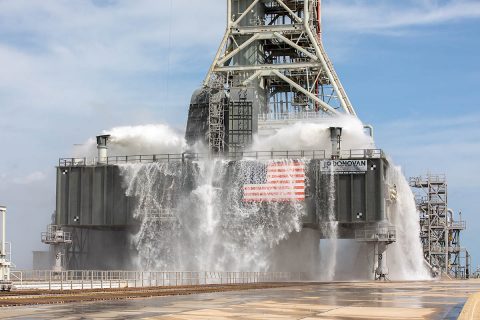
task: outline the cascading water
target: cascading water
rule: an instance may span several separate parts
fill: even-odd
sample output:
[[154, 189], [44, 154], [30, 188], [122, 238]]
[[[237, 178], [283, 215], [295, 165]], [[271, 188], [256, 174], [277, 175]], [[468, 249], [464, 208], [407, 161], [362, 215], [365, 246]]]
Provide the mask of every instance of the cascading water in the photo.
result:
[[[132, 236], [132, 244], [138, 253], [136, 265], [141, 269], [171, 270], [308, 271], [316, 279], [326, 280], [339, 279], [364, 279], [368, 277], [370, 259], [367, 255], [368, 247], [352, 240], [336, 240], [338, 224], [335, 220], [335, 174], [327, 175], [326, 184], [328, 191], [325, 207], [319, 209], [326, 218], [326, 230], [321, 230], [326, 238], [319, 247], [319, 232], [311, 229], [302, 229], [302, 220], [306, 214], [305, 203], [301, 201], [285, 202], [245, 202], [242, 198], [242, 187], [246, 184], [261, 184], [265, 178], [269, 162], [243, 160], [232, 162], [218, 160], [178, 163], [120, 164], [127, 195], [134, 200], [134, 217], [138, 222], [138, 228]], [[428, 273], [423, 264], [421, 244], [418, 235], [418, 218], [413, 197], [406, 181], [400, 171], [392, 166], [387, 172], [389, 184], [397, 186], [398, 200], [389, 206], [389, 220], [397, 227], [397, 242], [389, 246], [387, 253], [391, 279], [406, 280], [428, 278]], [[343, 150], [376, 148], [372, 139], [364, 134], [361, 122], [352, 117], [340, 117], [316, 123], [298, 123], [279, 130], [275, 135], [255, 140], [252, 150], [323, 150], [330, 145], [329, 126], [343, 127]], [[120, 155], [131, 154], [182, 153], [186, 145], [182, 135], [164, 125], [117, 128], [106, 133], [112, 134], [111, 153]], [[85, 144], [88, 154], [96, 154], [93, 140]]]
[[[127, 194], [136, 200], [134, 217], [140, 222], [140, 226], [132, 241], [138, 253], [138, 267], [142, 269], [174, 270], [263, 271], [275, 268], [272, 262], [275, 258], [273, 248], [281, 241], [288, 238], [291, 233], [300, 231], [305, 210], [302, 202], [245, 203], [242, 198], [242, 187], [246, 184], [264, 182], [269, 162], [247, 161], [230, 162], [221, 160], [208, 161], [191, 163], [189, 169], [181, 168], [181, 164], [129, 164], [120, 166], [127, 188]], [[284, 162], [288, 165], [289, 160]]]
[[[138, 259], [137, 264], [147, 270], [157, 269], [161, 270], [178, 263], [177, 250], [173, 245], [177, 244], [179, 240], [179, 227], [178, 218], [171, 209], [173, 203], [177, 202], [186, 186], [182, 185], [182, 164], [176, 164], [153, 163], [144, 165], [138, 164], [127, 164], [119, 167], [126, 183], [126, 195], [133, 197], [136, 201], [133, 215], [136, 220], [140, 222], [139, 228], [133, 237], [132, 241], [138, 253]], [[159, 246], [163, 243], [173, 244], [170, 246]], [[163, 232], [155, 232], [159, 229]]]
[[338, 222], [336, 219], [335, 203], [336, 199], [336, 194], [335, 175], [333, 167], [332, 165], [328, 177], [327, 220], [322, 227], [322, 231], [326, 239], [321, 241], [320, 245], [321, 251], [321, 281], [331, 281], [335, 279], [337, 259], [338, 239], [337, 240], [338, 232]]
[[396, 226], [397, 241], [388, 248], [390, 277], [393, 280], [401, 280], [405, 279], [414, 280], [423, 280], [432, 278], [423, 260], [423, 251], [421, 243], [419, 239], [420, 231], [419, 217], [415, 203], [414, 196], [406, 179], [402, 173], [400, 167], [392, 165], [388, 171], [387, 180], [390, 186], [396, 187], [397, 197], [396, 201], [389, 206], [388, 217], [392, 224]]

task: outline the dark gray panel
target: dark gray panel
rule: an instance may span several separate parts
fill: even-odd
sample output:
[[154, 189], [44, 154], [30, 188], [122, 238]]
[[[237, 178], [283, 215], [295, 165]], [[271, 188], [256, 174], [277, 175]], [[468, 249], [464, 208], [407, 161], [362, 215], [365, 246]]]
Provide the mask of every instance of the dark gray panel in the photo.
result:
[[352, 221], [357, 222], [365, 222], [367, 213], [366, 206], [366, 195], [365, 191], [366, 179], [366, 175], [351, 175], [351, 192], [352, 202], [351, 200], [352, 207], [351, 211], [352, 217]]
[[60, 225], [75, 226], [94, 226], [98, 227], [105, 226], [126, 226], [129, 222], [130, 204], [126, 196], [122, 183], [122, 178], [117, 167], [111, 166], [100, 166], [98, 167], [82, 167], [60, 168], [57, 171], [57, 208], [56, 223]]
[[105, 173], [103, 167], [95, 167], [93, 175], [94, 175], [93, 189], [92, 198], [92, 225], [105, 225], [104, 212], [104, 206], [105, 208], [104, 199], [104, 193], [105, 187], [104, 189]]
[[[59, 168], [57, 172], [57, 224], [72, 226], [117, 228], [116, 227], [134, 226], [133, 213], [134, 200], [126, 196], [119, 169], [115, 166], [100, 166], [96, 167], [81, 167]], [[365, 174], [335, 175], [336, 193], [336, 200], [335, 205], [338, 221], [343, 224], [383, 221], [385, 215], [384, 208], [385, 204], [384, 193], [384, 167], [388, 165], [384, 159], [373, 159], [368, 161], [369, 169]], [[304, 223], [310, 227], [318, 227], [317, 222], [327, 220], [328, 210], [328, 195], [330, 176], [320, 173], [320, 160], [312, 160], [307, 171], [308, 184], [306, 204], [307, 214], [304, 219]], [[185, 176], [188, 181], [194, 181], [193, 176], [196, 167], [188, 163], [183, 164], [179, 162], [178, 165], [183, 166]], [[192, 186], [185, 185], [185, 189], [178, 192], [187, 194]], [[75, 221], [75, 217], [79, 217], [79, 221]], [[357, 219], [359, 213], [363, 214]]]
[[337, 219], [343, 222], [352, 222], [351, 216], [352, 212], [351, 211], [351, 204], [352, 200], [351, 193], [351, 175], [338, 175], [336, 181], [337, 179], [336, 197]]

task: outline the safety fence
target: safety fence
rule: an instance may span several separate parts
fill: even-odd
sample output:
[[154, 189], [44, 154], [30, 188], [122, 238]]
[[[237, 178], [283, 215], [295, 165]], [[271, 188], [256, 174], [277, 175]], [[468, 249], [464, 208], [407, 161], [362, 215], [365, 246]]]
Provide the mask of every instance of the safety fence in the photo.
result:
[[96, 289], [138, 287], [169, 287], [203, 285], [218, 284], [247, 284], [273, 282], [288, 282], [305, 281], [306, 277], [304, 273], [298, 272], [198, 272], [176, 271], [113, 271], [83, 270], [75, 271], [71, 270], [59, 272], [51, 271], [11, 271], [11, 279], [15, 288], [19, 290], [26, 289], [63, 290]]
[[331, 119], [331, 116], [325, 113], [321, 112], [299, 112], [297, 113], [275, 113], [259, 114], [258, 119], [260, 121], [276, 121], [295, 120], [299, 120], [320, 119], [324, 119], [326, 120]]
[[396, 228], [393, 226], [380, 226], [382, 227], [358, 228], [355, 231], [355, 240], [362, 242], [388, 242], [392, 243], [396, 241]]

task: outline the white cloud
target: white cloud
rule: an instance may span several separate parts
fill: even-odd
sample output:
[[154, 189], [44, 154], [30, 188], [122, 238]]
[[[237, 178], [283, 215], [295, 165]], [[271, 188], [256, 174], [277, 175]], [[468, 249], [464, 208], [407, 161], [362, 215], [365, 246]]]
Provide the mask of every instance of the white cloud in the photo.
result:
[[[156, 121], [170, 121], [183, 126], [191, 92], [198, 86], [219, 43], [225, 26], [225, 0], [196, 1], [186, 0], [128, 0], [112, 1], [106, 6], [97, 6], [88, 0], [0, 0], [0, 125], [2, 132], [0, 147], [9, 154], [0, 163], [0, 187], [0, 201], [11, 208], [12, 240], [16, 246], [16, 263], [27, 268], [31, 260], [29, 250], [39, 245], [38, 235], [44, 228], [55, 205], [54, 194], [54, 167], [59, 157], [68, 153], [70, 146], [110, 127]], [[30, 220], [29, 237], [25, 237], [20, 229], [26, 219]]]
[[475, 0], [425, 0], [421, 1], [415, 0], [396, 1], [386, 0], [358, 0], [336, 1], [325, 1], [324, 10], [325, 22], [331, 25], [333, 29], [346, 31], [356, 33], [381, 33], [386, 32], [390, 33], [403, 30], [410, 27], [419, 26], [435, 25], [463, 19], [480, 18], [480, 2]]
[[[106, 3], [100, 6], [91, 1], [45, 0], [40, 1], [24, 0], [0, 0], [0, 78], [0, 91], [3, 96], [2, 106], [14, 116], [18, 116], [18, 109], [58, 111], [68, 115], [93, 114], [102, 106], [109, 106], [115, 110], [128, 110], [144, 105], [152, 106], [152, 101], [172, 107], [188, 103], [189, 92], [185, 88], [191, 89], [194, 81], [199, 84], [221, 39], [225, 24], [225, 0], [198, 1], [182, 0], [96, 1]], [[325, 1], [325, 23], [333, 28], [333, 36], [339, 38], [334, 32], [390, 32], [411, 26], [445, 22], [456, 19], [480, 16], [480, 2], [460, 0], [440, 1], [429, 0], [417, 1], [357, 0], [335, 1]], [[178, 77], [179, 74], [197, 74], [195, 81], [189, 77]], [[3, 119], [8, 119], [9, 113], [3, 115]], [[336, 48], [337, 55], [341, 48]]]
[[28, 185], [36, 183], [43, 181], [47, 178], [46, 174], [40, 171], [35, 171], [25, 176], [13, 178], [12, 181], [13, 183], [21, 185]]
[[472, 176], [472, 170], [476, 170], [480, 156], [480, 114], [471, 114], [454, 117], [424, 117], [420, 119], [404, 119], [382, 124], [377, 127], [377, 143], [393, 156], [394, 161], [402, 165], [410, 176], [428, 173], [446, 173], [452, 185], [464, 188], [480, 188], [480, 181]]
[[[21, 105], [25, 108], [60, 111], [75, 114], [95, 111], [94, 105], [110, 104], [119, 105], [134, 101], [142, 103], [142, 95], [134, 86], [140, 82], [156, 87], [155, 92], [166, 91], [164, 80], [175, 73], [196, 71], [197, 53], [201, 50], [205, 53], [204, 58], [210, 60], [224, 29], [224, 0], [204, 1], [173, 0], [171, 11], [169, 1], [116, 1], [107, 6], [96, 6], [90, 1], [77, 1], [55, 0], [31, 1], [26, 0], [0, 1], [0, 70], [0, 91], [7, 93], [3, 106]], [[155, 81], [146, 82], [145, 77], [153, 77]], [[201, 13], [202, 19], [197, 18]]]
[[420, 118], [406, 118], [394, 121], [377, 126], [377, 142], [393, 157], [394, 161], [402, 166], [407, 176], [415, 176], [429, 174], [446, 174], [448, 185], [448, 205], [456, 211], [463, 211], [463, 218], [467, 220], [468, 228], [462, 236], [462, 245], [468, 249], [478, 261], [479, 253], [477, 247], [478, 238], [476, 236], [480, 230], [477, 215], [480, 204], [480, 179], [478, 179], [478, 169], [480, 158], [480, 114], [460, 114], [455, 117], [425, 115]]

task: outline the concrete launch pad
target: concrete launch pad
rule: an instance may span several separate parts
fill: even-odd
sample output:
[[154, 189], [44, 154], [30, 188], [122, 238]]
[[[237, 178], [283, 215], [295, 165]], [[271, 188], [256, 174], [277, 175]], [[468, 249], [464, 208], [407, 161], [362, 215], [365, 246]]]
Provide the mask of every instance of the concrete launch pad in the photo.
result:
[[480, 290], [480, 280], [469, 281], [423, 282], [391, 282], [381, 283], [377, 282], [341, 283], [310, 283], [289, 287], [192, 295], [103, 302], [3, 308], [1, 318], [18, 319], [86, 319], [230, 319], [457, 319], [469, 295]]

